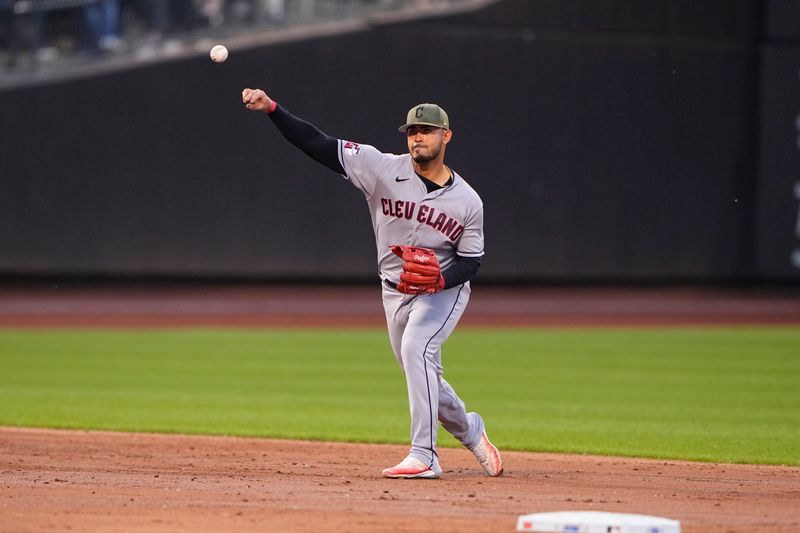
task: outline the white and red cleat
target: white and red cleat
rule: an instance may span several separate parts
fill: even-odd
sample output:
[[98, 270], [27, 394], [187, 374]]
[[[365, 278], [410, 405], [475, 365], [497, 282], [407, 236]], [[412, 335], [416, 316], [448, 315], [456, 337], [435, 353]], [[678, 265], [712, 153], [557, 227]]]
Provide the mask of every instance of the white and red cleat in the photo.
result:
[[411, 479], [415, 478], [432, 479], [438, 478], [442, 472], [433, 469], [415, 457], [408, 456], [401, 462], [393, 467], [382, 470], [382, 476], [389, 478], [402, 478]]
[[476, 419], [481, 431], [481, 437], [478, 443], [473, 448], [468, 448], [475, 456], [488, 476], [495, 477], [503, 474], [503, 464], [498, 450], [489, 440], [486, 434], [484, 423], [481, 417], [476, 413], [469, 413]]

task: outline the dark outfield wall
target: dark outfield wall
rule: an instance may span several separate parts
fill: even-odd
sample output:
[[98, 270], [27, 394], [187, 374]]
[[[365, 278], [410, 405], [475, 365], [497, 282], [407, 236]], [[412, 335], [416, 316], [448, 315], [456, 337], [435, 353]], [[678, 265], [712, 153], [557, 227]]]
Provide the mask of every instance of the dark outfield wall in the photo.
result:
[[628, 280], [688, 279], [709, 280], [748, 279], [757, 274], [755, 254], [758, 38], [760, 17], [758, 3], [712, 0], [603, 2], [508, 0], [479, 13], [430, 21], [385, 25], [354, 34], [232, 53], [227, 63], [217, 66], [204, 57], [85, 80], [0, 93], [3, 138], [0, 149], [0, 272], [30, 274], [179, 275], [285, 277], [374, 277], [374, 246], [369, 216], [359, 192], [288, 145], [265, 117], [244, 111], [239, 94], [244, 86], [264, 87], [283, 105], [335, 136], [372, 144], [385, 151], [404, 152], [405, 140], [396, 130], [409, 106], [422, 101], [437, 101], [448, 109], [456, 136], [448, 149], [449, 164], [465, 176], [483, 196], [486, 215], [487, 254], [481, 279]]
[[760, 132], [757, 206], [756, 265], [759, 276], [774, 279], [800, 279], [800, 3], [795, 0], [774, 0], [769, 4], [765, 18], [767, 42], [761, 49]]

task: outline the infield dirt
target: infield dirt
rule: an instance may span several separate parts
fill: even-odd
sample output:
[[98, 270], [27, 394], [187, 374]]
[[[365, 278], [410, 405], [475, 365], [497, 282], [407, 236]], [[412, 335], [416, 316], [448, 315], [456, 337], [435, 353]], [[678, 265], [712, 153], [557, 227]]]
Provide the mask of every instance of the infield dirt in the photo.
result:
[[228, 531], [491, 532], [514, 531], [517, 515], [543, 511], [594, 510], [655, 515], [681, 520], [684, 532], [792, 532], [800, 530], [800, 468], [698, 463], [583, 456], [505, 452], [506, 473], [500, 478], [486, 478], [473, 456], [464, 449], [441, 449], [442, 478], [437, 480], [390, 480], [380, 477], [381, 469], [398, 461], [408, 450], [403, 446], [330, 443], [237, 438], [0, 428], [2, 483], [0, 487], [0, 528], [4, 531]]

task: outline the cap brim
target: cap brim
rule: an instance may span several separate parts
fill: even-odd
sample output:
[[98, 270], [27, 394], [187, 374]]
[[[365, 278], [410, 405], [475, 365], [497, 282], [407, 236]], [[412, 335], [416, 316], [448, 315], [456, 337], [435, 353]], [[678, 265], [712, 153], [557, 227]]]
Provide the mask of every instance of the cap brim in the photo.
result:
[[429, 126], [437, 128], [446, 129], [450, 129], [445, 127], [438, 124], [431, 123], [425, 122], [416, 122], [414, 123], [404, 124], [398, 128], [398, 131], [405, 133], [409, 127], [414, 126]]

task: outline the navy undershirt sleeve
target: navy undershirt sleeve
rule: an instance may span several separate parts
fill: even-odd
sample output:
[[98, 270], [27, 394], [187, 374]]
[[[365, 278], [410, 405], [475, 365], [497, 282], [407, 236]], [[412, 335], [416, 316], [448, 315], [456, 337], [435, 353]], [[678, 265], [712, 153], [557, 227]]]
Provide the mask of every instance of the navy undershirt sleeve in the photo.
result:
[[445, 281], [444, 288], [446, 289], [463, 284], [470, 280], [477, 272], [482, 262], [481, 258], [469, 257], [464, 257], [456, 255], [453, 264], [445, 271], [441, 273]]
[[297, 117], [278, 105], [269, 116], [282, 134], [288, 141], [302, 150], [305, 154], [339, 174], [346, 174], [338, 158], [339, 147], [337, 139], [326, 134], [310, 123]]

